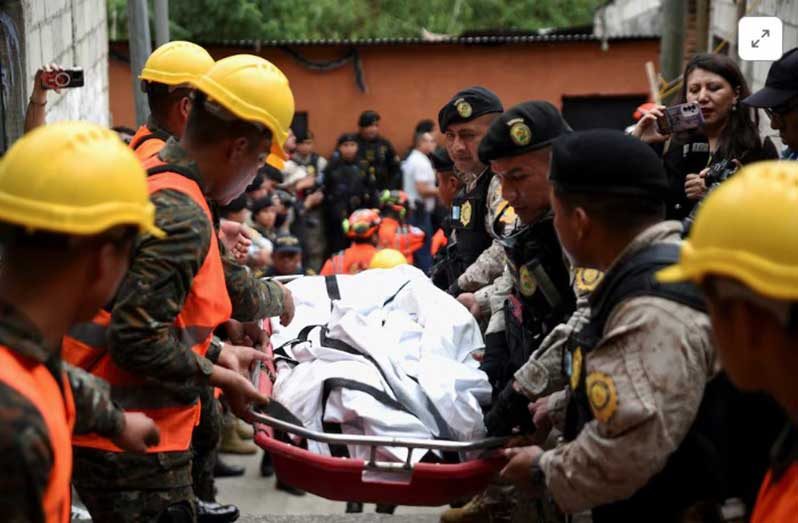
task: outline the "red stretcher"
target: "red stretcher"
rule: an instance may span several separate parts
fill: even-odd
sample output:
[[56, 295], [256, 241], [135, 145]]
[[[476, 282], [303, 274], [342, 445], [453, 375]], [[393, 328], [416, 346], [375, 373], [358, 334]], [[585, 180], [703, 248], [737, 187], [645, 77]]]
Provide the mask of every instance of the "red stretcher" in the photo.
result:
[[[276, 475], [286, 483], [327, 499], [392, 505], [439, 506], [468, 498], [485, 489], [506, 462], [504, 458], [494, 455], [490, 451], [504, 446], [508, 438], [490, 438], [469, 442], [347, 435], [313, 431], [273, 417], [253, 409], [256, 444], [271, 454]], [[370, 446], [370, 460], [323, 456], [274, 438], [275, 429], [299, 437], [334, 444]], [[482, 450], [485, 457], [457, 464], [411, 463], [412, 453], [429, 450], [460, 452]], [[253, 384], [264, 394], [271, 396], [275, 370], [272, 362], [261, 364], [252, 371]], [[405, 462], [385, 462], [376, 460], [378, 447], [407, 447], [409, 456]]]

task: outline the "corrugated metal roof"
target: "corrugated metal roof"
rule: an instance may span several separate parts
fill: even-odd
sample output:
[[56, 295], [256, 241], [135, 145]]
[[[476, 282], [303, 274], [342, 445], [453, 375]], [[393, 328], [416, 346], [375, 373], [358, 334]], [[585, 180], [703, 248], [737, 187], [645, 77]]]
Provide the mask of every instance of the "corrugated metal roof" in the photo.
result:
[[[594, 41], [603, 41], [600, 37], [590, 34], [537, 34], [533, 35], [499, 35], [444, 37], [440, 39], [406, 38], [336, 39], [322, 39], [314, 40], [304, 39], [282, 40], [228, 40], [202, 41], [196, 42], [204, 45], [210, 45], [240, 47], [322, 46], [334, 45], [339, 46], [431, 45], [485, 45], [508, 44], [556, 43], [565, 42]], [[649, 40], [659, 38], [651, 35], [620, 35], [609, 37], [608, 41]]]

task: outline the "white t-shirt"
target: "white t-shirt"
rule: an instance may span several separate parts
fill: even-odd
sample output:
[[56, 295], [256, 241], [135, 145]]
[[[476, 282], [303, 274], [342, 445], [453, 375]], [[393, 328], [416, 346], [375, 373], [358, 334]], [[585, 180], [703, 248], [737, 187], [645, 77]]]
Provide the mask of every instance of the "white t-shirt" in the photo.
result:
[[425, 209], [430, 212], [434, 209], [436, 200], [434, 196], [430, 197], [421, 198], [416, 188], [416, 183], [419, 182], [435, 185], [435, 173], [431, 162], [429, 158], [418, 150], [414, 149], [409, 155], [402, 165], [403, 177], [403, 189], [407, 193], [411, 206], [415, 207], [415, 202], [419, 200], [423, 200]]

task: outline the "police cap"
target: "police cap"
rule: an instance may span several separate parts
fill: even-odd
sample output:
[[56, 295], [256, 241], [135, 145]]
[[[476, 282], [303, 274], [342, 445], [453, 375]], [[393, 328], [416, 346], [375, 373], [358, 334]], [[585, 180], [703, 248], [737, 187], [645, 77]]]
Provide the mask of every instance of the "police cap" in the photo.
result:
[[606, 129], [597, 129], [566, 134], [554, 142], [550, 170], [550, 179], [557, 188], [566, 192], [598, 193], [645, 197], [661, 200], [666, 198], [669, 186], [662, 161], [650, 146], [638, 139], [627, 135], [619, 131]]
[[549, 146], [557, 137], [572, 131], [556, 107], [545, 101], [529, 101], [517, 105], [509, 109], [493, 122], [479, 146], [479, 158], [484, 165], [493, 160], [522, 154]]
[[475, 86], [463, 90], [454, 95], [451, 100], [444, 105], [440, 110], [438, 116], [439, 127], [441, 132], [445, 132], [450, 124], [455, 123], [464, 123], [486, 114], [493, 113], [500, 113], [504, 110], [501, 102], [497, 95], [488, 89], [480, 86]]

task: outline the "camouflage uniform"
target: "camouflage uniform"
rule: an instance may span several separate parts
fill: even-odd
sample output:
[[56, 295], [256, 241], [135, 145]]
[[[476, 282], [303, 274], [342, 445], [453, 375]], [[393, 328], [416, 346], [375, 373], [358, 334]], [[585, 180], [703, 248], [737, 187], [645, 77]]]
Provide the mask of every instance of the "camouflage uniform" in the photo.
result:
[[[53, 456], [47, 429], [41, 414], [28, 399], [4, 383], [0, 383], [0, 466], [3, 472], [0, 476], [0, 513], [4, 522], [37, 522], [44, 521], [41, 505], [53, 465]], [[95, 432], [111, 438], [119, 435], [124, 426], [123, 413], [111, 403], [108, 384], [81, 370], [64, 364], [57, 355], [45, 347], [45, 341], [36, 326], [16, 308], [3, 302], [0, 306], [0, 343], [20, 355], [33, 361], [44, 363], [59, 383], [62, 369], [66, 370], [75, 401], [76, 415], [75, 434]]]
[[386, 139], [380, 136], [373, 140], [366, 140], [358, 134], [357, 138], [358, 150], [358, 164], [364, 173], [374, 177], [378, 191], [389, 189], [401, 189], [402, 177], [399, 159], [392, 144]]
[[[156, 225], [166, 232], [166, 238], [158, 239], [148, 236], [138, 240], [131, 266], [117, 294], [108, 331], [109, 349], [116, 364], [127, 371], [153, 378], [173, 388], [187, 399], [197, 399], [210, 391], [208, 380], [213, 368], [212, 361], [196, 353], [172, 334], [172, 327], [212, 241], [219, 241], [213, 225], [209, 223], [203, 210], [187, 195], [178, 191], [167, 189], [152, 194], [151, 199], [156, 208]], [[76, 452], [74, 483], [95, 521], [141, 521], [144, 515], [158, 514], [169, 506], [187, 502], [193, 512], [191, 451], [158, 453], [142, 455], [107, 452], [79, 447]], [[283, 309], [282, 290], [277, 284], [255, 280], [247, 268], [239, 265], [223, 253], [226, 285], [233, 307], [233, 318], [243, 321], [278, 315]], [[193, 172], [195, 181], [202, 179], [197, 167], [174, 140], [170, 140], [159, 155], [166, 163], [177, 163]]]
[[[504, 248], [494, 240], [490, 246], [457, 278], [457, 283], [460, 289], [465, 292], [475, 292], [493, 283], [503, 272], [505, 265]], [[492, 231], [495, 219], [498, 214], [507, 204], [501, 195], [501, 185], [499, 179], [493, 176], [489, 187], [486, 207], [485, 224], [486, 231]], [[460, 178], [465, 182], [465, 192], [469, 192], [474, 189], [479, 178], [484, 175], [492, 175], [487, 168], [481, 174], [477, 175], [460, 173]], [[502, 218], [506, 231], [514, 225], [514, 214]], [[484, 291], [478, 298], [479, 305], [484, 309], [488, 294]], [[453, 235], [456, 242], [456, 230]]]
[[[573, 362], [574, 374], [596, 380], [606, 387], [607, 395], [590, 396], [595, 418], [587, 423], [575, 439], [543, 454], [539, 465], [544, 474], [547, 487], [559, 506], [568, 513], [575, 513], [630, 496], [644, 486], [660, 470], [688, 432], [696, 416], [706, 383], [715, 371], [715, 358], [711, 340], [711, 328], [708, 316], [686, 305], [657, 296], [630, 297], [616, 305], [608, 318], [601, 341], [579, 364]], [[644, 231], [623, 251], [619, 261], [655, 243], [679, 241], [681, 228], [677, 222], [663, 222]], [[549, 400], [551, 406], [564, 405], [562, 392]], [[594, 403], [600, 396], [602, 404]]]

